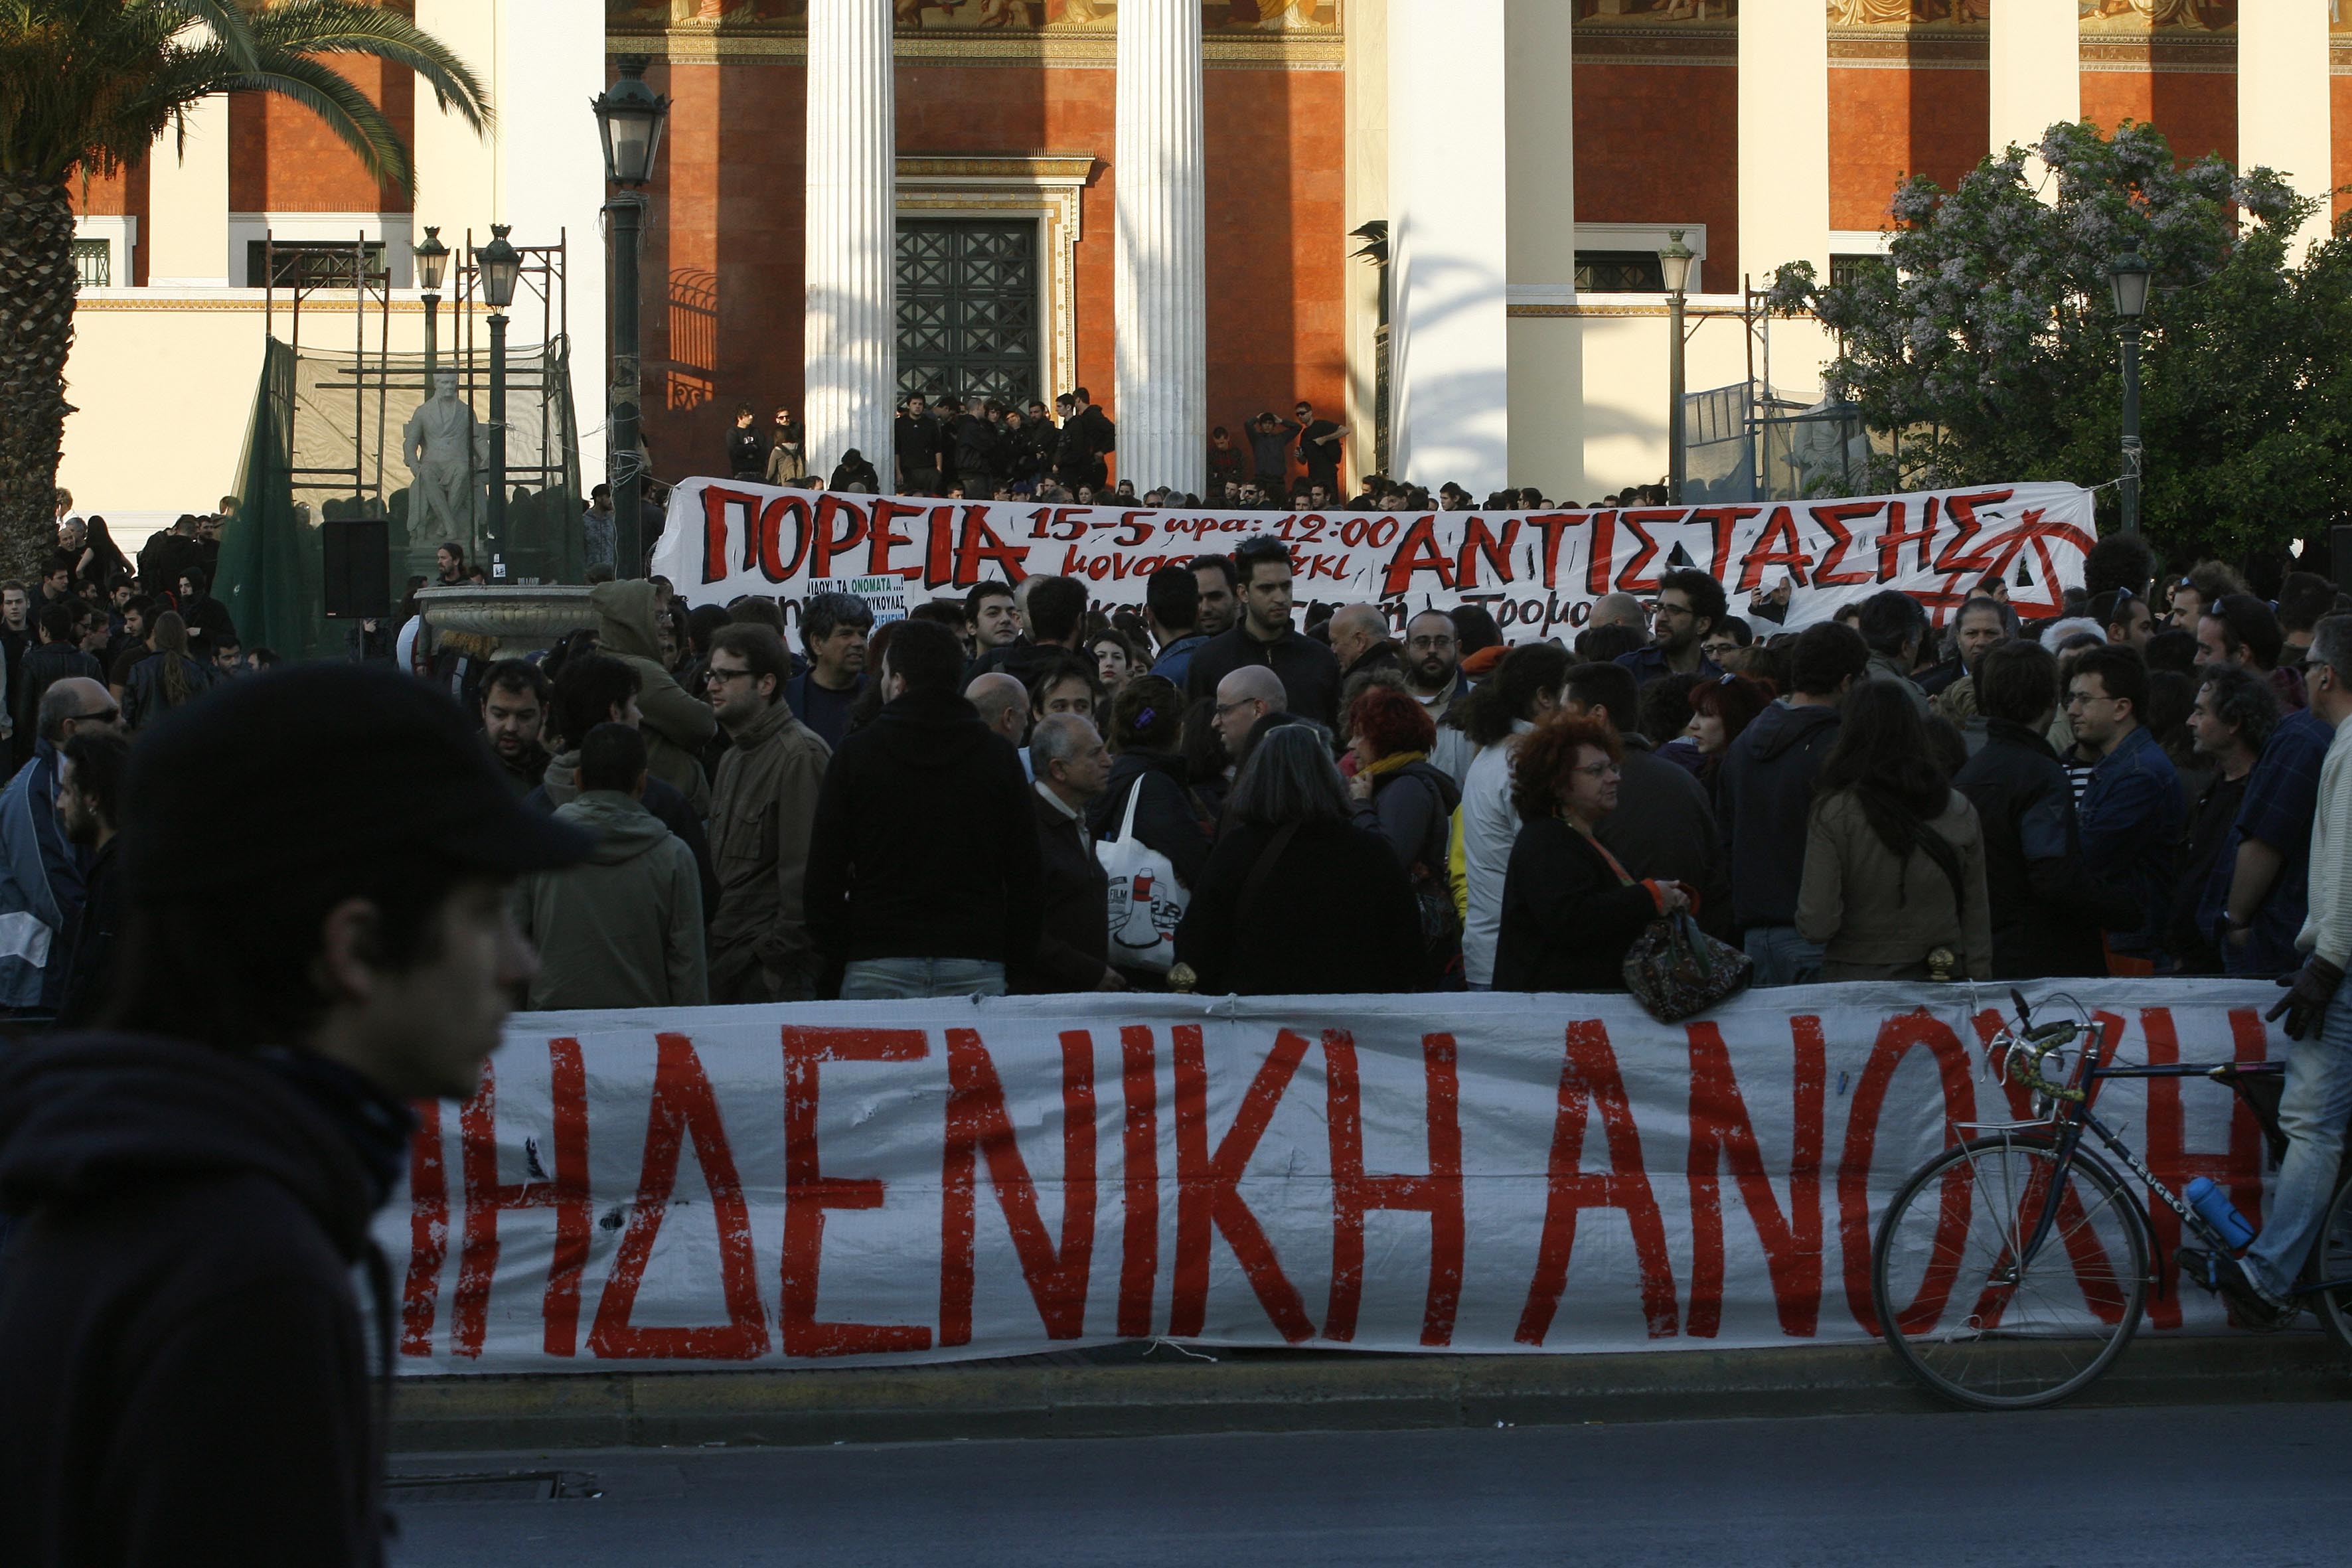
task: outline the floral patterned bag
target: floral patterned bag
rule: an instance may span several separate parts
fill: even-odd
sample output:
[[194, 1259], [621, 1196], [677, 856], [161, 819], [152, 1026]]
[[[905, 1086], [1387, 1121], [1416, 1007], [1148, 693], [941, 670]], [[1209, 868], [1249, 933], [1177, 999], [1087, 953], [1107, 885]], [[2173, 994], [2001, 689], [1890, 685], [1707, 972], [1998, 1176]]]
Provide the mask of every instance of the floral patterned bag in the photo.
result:
[[1678, 911], [1653, 921], [1631, 944], [1622, 970], [1628, 990], [1654, 1017], [1672, 1024], [1696, 1016], [1747, 987], [1752, 977], [1753, 961], [1743, 952], [1704, 933], [1687, 911]]

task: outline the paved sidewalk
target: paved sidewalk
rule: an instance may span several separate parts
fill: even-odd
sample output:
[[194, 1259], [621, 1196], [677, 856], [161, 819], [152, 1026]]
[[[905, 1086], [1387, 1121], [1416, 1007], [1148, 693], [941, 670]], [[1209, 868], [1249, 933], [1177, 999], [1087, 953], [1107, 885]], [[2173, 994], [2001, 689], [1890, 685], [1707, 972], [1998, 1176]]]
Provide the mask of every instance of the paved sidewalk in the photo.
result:
[[[1876, 1414], [1939, 1409], [1878, 1345], [1579, 1355], [1436, 1356], [1291, 1351], [1216, 1351], [1205, 1361], [1171, 1346], [1131, 1343], [1091, 1351], [907, 1368], [677, 1373], [584, 1372], [562, 1375], [402, 1378], [394, 1401], [394, 1445], [401, 1452], [721, 1444], [784, 1446], [1045, 1436], [1119, 1437], [1214, 1432], [1478, 1427], [1737, 1416]], [[2095, 1406], [2335, 1400], [2352, 1394], [2352, 1364], [2324, 1333], [2139, 1338], [2080, 1404]]]

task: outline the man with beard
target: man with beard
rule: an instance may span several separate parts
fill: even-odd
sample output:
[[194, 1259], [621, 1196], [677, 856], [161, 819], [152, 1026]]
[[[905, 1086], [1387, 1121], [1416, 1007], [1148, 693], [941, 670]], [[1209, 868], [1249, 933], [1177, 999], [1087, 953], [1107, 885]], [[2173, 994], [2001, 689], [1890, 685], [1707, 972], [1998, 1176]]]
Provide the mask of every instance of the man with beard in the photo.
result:
[[1700, 646], [1705, 637], [1727, 613], [1727, 598], [1719, 582], [1706, 573], [1686, 567], [1663, 574], [1656, 602], [1655, 624], [1649, 645], [1619, 658], [1615, 662], [1631, 671], [1638, 687], [1668, 673], [1697, 673], [1713, 679], [1722, 672], [1705, 657]]
[[1199, 589], [1196, 629], [1203, 638], [1213, 638], [1231, 629], [1238, 615], [1237, 579], [1233, 558], [1223, 553], [1198, 556], [1189, 563]]
[[2192, 807], [2167, 943], [2183, 973], [2220, 973], [2223, 968], [2218, 945], [2234, 858], [2230, 851], [2251, 774], [2282, 715], [2275, 697], [2263, 679], [2247, 669], [2214, 665], [2203, 668], [2189, 723], [2197, 761], [2212, 769], [2211, 778]]
[[1451, 614], [1434, 609], [1419, 612], [1408, 622], [1402, 665], [1408, 691], [1430, 715], [1437, 733], [1430, 762], [1461, 785], [1474, 753], [1465, 732], [1444, 721], [1470, 686], [1461, 672], [1457, 629]]
[[837, 746], [847, 730], [850, 711], [866, 689], [867, 640], [874, 623], [873, 610], [864, 600], [852, 594], [832, 591], [811, 595], [802, 612], [801, 634], [809, 665], [785, 683], [782, 695], [796, 717], [824, 742], [828, 751]]
[[496, 662], [485, 676], [481, 713], [483, 731], [502, 773], [518, 796], [527, 796], [541, 784], [550, 756], [541, 740], [552, 684], [540, 666], [516, 658]]
[[117, 730], [95, 727], [79, 730], [67, 741], [60, 754], [57, 790], [58, 821], [68, 841], [90, 852], [80, 912], [71, 924], [58, 1020], [60, 1027], [82, 1027], [95, 1021], [108, 999], [113, 956], [123, 915], [114, 852], [119, 821], [119, 798], [130, 752], [129, 740]]

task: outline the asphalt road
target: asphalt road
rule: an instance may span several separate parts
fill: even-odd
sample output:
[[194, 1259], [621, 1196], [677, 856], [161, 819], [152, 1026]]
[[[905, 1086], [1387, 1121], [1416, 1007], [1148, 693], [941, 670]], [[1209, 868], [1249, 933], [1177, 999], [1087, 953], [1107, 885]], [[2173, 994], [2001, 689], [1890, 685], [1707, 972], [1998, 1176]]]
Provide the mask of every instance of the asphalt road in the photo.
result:
[[858, 1568], [1088, 1564], [1290, 1568], [1596, 1563], [1887, 1568], [2198, 1564], [2200, 1568], [2343, 1564], [2352, 1460], [2352, 1406], [2304, 1405], [2044, 1412], [2022, 1416], [1916, 1415], [1370, 1433], [1353, 1432], [765, 1449], [622, 1450], [402, 1458], [396, 1475], [569, 1472], [569, 1486], [604, 1494], [547, 1500], [401, 1502], [396, 1568], [556, 1564], [578, 1568], [855, 1564]]

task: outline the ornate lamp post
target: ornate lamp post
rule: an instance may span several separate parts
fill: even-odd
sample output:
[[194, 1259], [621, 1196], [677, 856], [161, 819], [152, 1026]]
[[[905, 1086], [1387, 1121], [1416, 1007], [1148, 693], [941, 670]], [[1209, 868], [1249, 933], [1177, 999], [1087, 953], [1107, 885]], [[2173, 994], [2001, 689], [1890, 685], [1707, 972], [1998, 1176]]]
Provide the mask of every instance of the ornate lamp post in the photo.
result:
[[493, 224], [491, 243], [473, 252], [483, 298], [492, 310], [488, 321], [490, 341], [489, 395], [493, 485], [488, 526], [492, 581], [503, 580], [506, 571], [502, 557], [507, 508], [506, 311], [512, 301], [521, 268], [521, 256], [508, 241], [509, 226]]
[[1695, 253], [1685, 244], [1683, 229], [1671, 229], [1667, 245], [1658, 251], [1664, 283], [1668, 294], [1670, 312], [1669, 503], [1682, 504], [1686, 464], [1684, 405], [1685, 383], [1685, 289]]
[[427, 226], [424, 243], [412, 247], [415, 272], [425, 310], [425, 359], [426, 395], [431, 396], [431, 380], [436, 366], [437, 312], [441, 289], [450, 252], [447, 247], [439, 241], [437, 226]]
[[2126, 253], [2112, 261], [2109, 271], [2114, 303], [2121, 337], [2122, 396], [2121, 434], [2123, 466], [2120, 485], [2121, 528], [2126, 532], [2138, 532], [2143, 451], [2140, 432], [2140, 390], [2139, 360], [2142, 327], [2150, 285], [2150, 268], [2137, 253]]
[[608, 183], [621, 188], [606, 203], [611, 236], [611, 340], [608, 394], [608, 476], [616, 526], [616, 575], [636, 577], [644, 568], [641, 520], [644, 467], [641, 452], [641, 350], [639, 266], [646, 201], [640, 189], [653, 175], [670, 100], [653, 91], [643, 80], [646, 60], [636, 57], [621, 61], [619, 80], [591, 102], [602, 143]]

